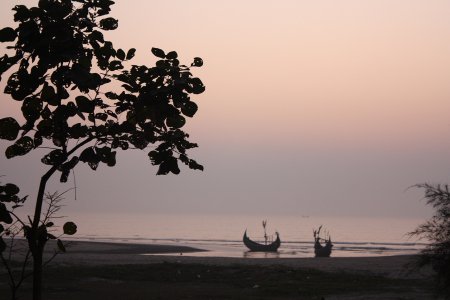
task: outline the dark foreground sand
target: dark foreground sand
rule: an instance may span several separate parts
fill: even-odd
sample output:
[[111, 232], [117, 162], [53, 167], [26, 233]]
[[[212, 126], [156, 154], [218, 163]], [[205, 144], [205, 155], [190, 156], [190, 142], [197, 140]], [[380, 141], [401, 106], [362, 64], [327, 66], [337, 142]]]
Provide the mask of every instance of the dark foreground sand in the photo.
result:
[[[90, 242], [73, 242], [68, 248], [68, 252], [57, 256], [46, 269], [45, 299], [124, 299], [128, 300], [139, 299], [376, 299], [434, 299], [432, 291], [432, 273], [429, 269], [411, 272], [406, 266], [413, 262], [414, 256], [361, 257], [335, 258], [274, 258], [266, 259], [244, 258], [192, 257], [180, 254], [202, 250], [180, 246], [119, 244]], [[7, 277], [2, 274], [0, 278], [0, 299], [8, 299]], [[20, 292], [21, 299], [29, 299], [31, 284], [27, 281]], [[177, 253], [173, 256], [157, 255], [165, 253]], [[51, 255], [52, 245], [49, 245], [47, 255]], [[145, 253], [154, 255], [141, 255]]]

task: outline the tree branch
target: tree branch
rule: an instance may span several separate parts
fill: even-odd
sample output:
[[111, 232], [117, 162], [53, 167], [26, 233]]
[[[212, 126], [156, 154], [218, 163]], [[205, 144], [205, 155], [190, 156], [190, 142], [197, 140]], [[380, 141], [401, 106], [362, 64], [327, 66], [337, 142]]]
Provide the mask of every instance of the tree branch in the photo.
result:
[[15, 284], [14, 277], [12, 273], [12, 271], [9, 265], [7, 260], [4, 258], [3, 254], [0, 253], [0, 256], [3, 264], [7, 270], [8, 275], [10, 278], [11, 283], [13, 287], [17, 286]]
[[[32, 226], [35, 232], [39, 226], [40, 218], [42, 210], [43, 199], [47, 182], [51, 176], [55, 173], [58, 168], [62, 163], [53, 166], [41, 177], [38, 194], [36, 202], [35, 211]], [[88, 137], [88, 138], [75, 146], [71, 150], [67, 152], [67, 158], [74, 153], [74, 152], [94, 139], [93, 137]]]
[[32, 275], [32, 273], [30, 273], [26, 275], [25, 274], [26, 265], [27, 265], [30, 255], [30, 250], [28, 250], [23, 263], [21, 272], [21, 276], [19, 282], [18, 282], [16, 287], [19, 288], [20, 286], [26, 278]]

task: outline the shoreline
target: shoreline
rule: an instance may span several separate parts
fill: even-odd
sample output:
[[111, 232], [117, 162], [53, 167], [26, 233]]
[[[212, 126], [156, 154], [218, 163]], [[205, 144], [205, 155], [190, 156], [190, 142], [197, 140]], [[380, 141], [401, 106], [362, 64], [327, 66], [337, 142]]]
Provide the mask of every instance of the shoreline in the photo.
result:
[[[293, 258], [263, 257], [223, 257], [206, 255], [208, 250], [181, 245], [143, 244], [102, 242], [90, 241], [69, 241], [67, 248], [67, 252], [57, 255], [51, 264], [69, 266], [86, 265], [90, 266], [101, 265], [124, 265], [170, 263], [214, 265], [223, 266], [237, 265], [276, 266], [311, 269], [328, 272], [340, 272], [361, 273], [385, 276], [391, 278], [429, 278], [433, 273], [430, 268], [425, 268], [418, 272], [408, 272], [408, 265], [412, 264], [417, 255], [409, 255], [378, 256], [356, 257], [337, 257], [323, 258], [305, 257]], [[50, 243], [47, 248], [46, 254], [50, 256], [55, 248]]]
[[[102, 298], [115, 300], [168, 299], [297, 299], [311, 300], [326, 299], [356, 300], [433, 299], [433, 295], [430, 289], [432, 274], [431, 269], [424, 269], [419, 272], [409, 272], [404, 266], [413, 261], [414, 255], [381, 256], [373, 257], [287, 258], [269, 258], [189, 256], [188, 253], [208, 253], [201, 249], [180, 245], [142, 244], [71, 241], [67, 247], [67, 252], [56, 256], [52, 262], [44, 269], [45, 279], [44, 298], [48, 300], [75, 299], [93, 300]], [[20, 291], [21, 299], [30, 300], [32, 285], [30, 277], [24, 284]], [[55, 241], [50, 241], [45, 254], [48, 259], [54, 254]], [[0, 280], [0, 293], [9, 294], [6, 280]], [[0, 274], [0, 279], [6, 279], [5, 274]]]

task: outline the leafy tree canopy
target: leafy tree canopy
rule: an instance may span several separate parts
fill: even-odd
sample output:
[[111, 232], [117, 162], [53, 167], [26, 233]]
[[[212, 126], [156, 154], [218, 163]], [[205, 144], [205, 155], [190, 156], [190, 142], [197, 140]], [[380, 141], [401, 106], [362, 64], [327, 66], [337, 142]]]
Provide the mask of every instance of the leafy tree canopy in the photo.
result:
[[[53, 149], [44, 156], [41, 162], [59, 171], [61, 183], [67, 181], [69, 173], [79, 162], [86, 163], [95, 171], [100, 163], [113, 167], [116, 163], [116, 150], [130, 148], [145, 149], [150, 145], [155, 145], [148, 154], [151, 163], [158, 166], [157, 174], [179, 173], [179, 161], [194, 169], [203, 170], [202, 166], [188, 157], [187, 150], [198, 146], [188, 140], [189, 135], [182, 130], [187, 118], [193, 117], [199, 108], [190, 96], [204, 92], [205, 88], [201, 80], [193, 76], [190, 68], [203, 66], [202, 58], [196, 58], [190, 66], [181, 64], [175, 51], [165, 52], [157, 47], [150, 50], [158, 59], [155, 66], [135, 65], [128, 66], [136, 51], [133, 47], [127, 50], [114, 48], [113, 44], [105, 39], [103, 32], [118, 28], [118, 20], [107, 16], [114, 1], [106, 0], [40, 0], [38, 6], [29, 8], [20, 4], [13, 8], [15, 21], [19, 24], [16, 28], [7, 27], [0, 30], [0, 41], [10, 44], [6, 47], [15, 53], [0, 58], [0, 75], [9, 74], [4, 92], [21, 103], [21, 110], [25, 120], [22, 125], [13, 117], [0, 118], [0, 138], [15, 142], [6, 149], [6, 158], [25, 155], [47, 142]], [[119, 82], [121, 86], [118, 90], [103, 92], [111, 81]]]
[[[21, 222], [33, 260], [33, 299], [42, 300], [42, 272], [44, 247], [48, 240], [57, 238], [46, 230], [54, 224], [48, 221], [48, 215], [41, 218], [42, 208], [47, 182], [56, 172], [60, 172], [60, 182], [66, 182], [71, 170], [81, 162], [96, 170], [101, 163], [111, 167], [115, 165], [117, 149], [126, 150], [132, 148], [144, 150], [152, 146], [148, 153], [150, 162], [158, 167], [157, 175], [181, 173], [178, 165], [180, 161], [192, 169], [203, 170], [202, 166], [188, 156], [186, 151], [198, 146], [188, 140], [189, 136], [183, 129], [187, 119], [195, 115], [198, 108], [190, 96], [203, 93], [205, 88], [201, 80], [193, 76], [190, 69], [204, 65], [202, 59], [197, 57], [190, 66], [181, 64], [175, 51], [166, 52], [157, 48], [152, 48], [151, 53], [158, 58], [154, 66], [130, 64], [136, 53], [136, 49], [117, 49], [104, 37], [104, 32], [118, 28], [118, 21], [108, 15], [114, 2], [109, 0], [39, 0], [37, 8], [18, 5], [13, 8], [16, 27], [0, 28], [0, 42], [6, 43], [10, 53], [0, 57], [0, 80], [8, 76], [4, 92], [20, 103], [23, 117], [19, 121], [12, 117], [0, 118], [0, 138], [14, 142], [6, 150], [5, 155], [8, 159], [25, 155], [38, 148], [50, 149], [40, 160], [50, 168], [41, 178], [36, 198], [34, 215], [29, 225]], [[11, 212], [5, 204], [21, 205], [25, 201], [17, 196], [18, 190], [14, 185], [0, 186], [0, 221], [7, 225], [12, 221]], [[76, 225], [70, 221], [63, 226], [64, 234], [71, 235], [76, 232]], [[59, 250], [65, 251], [64, 245], [58, 240]], [[0, 255], [5, 245], [0, 238]], [[6, 230], [0, 226], [0, 234]]]

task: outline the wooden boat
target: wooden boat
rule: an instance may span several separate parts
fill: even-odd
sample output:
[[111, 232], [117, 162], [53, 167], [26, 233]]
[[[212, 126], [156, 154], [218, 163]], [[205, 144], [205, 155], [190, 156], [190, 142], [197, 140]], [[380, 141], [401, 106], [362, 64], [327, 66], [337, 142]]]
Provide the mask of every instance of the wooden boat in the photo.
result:
[[[320, 226], [318, 230], [314, 230], [313, 232], [315, 241], [314, 246], [315, 257], [330, 257], [332, 250], [333, 245], [331, 241], [331, 238], [328, 234], [328, 238], [324, 239], [320, 238], [320, 233], [322, 226]], [[324, 245], [321, 244], [321, 240], [324, 241]]]
[[314, 247], [315, 255], [315, 257], [330, 257], [332, 250], [333, 244], [331, 243], [331, 239], [328, 240], [327, 239], [324, 246], [321, 245], [319, 241], [316, 240]]
[[277, 249], [280, 247], [281, 243], [280, 238], [278, 232], [276, 232], [276, 240], [269, 244], [261, 244], [253, 241], [247, 236], [247, 232], [246, 230], [243, 237], [243, 241], [245, 245], [250, 251], [259, 252], [277, 252]]

